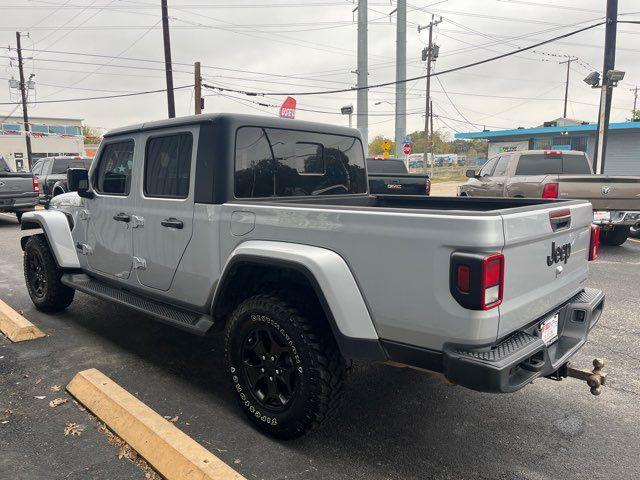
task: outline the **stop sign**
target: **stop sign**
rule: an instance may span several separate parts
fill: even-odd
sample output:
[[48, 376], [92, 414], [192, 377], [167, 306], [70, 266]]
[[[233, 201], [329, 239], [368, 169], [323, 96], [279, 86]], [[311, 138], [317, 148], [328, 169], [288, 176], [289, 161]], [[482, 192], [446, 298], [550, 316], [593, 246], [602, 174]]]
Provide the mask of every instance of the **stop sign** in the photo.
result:
[[405, 155], [409, 155], [411, 151], [411, 147], [409, 143], [407, 143], [403, 145], [403, 152]]

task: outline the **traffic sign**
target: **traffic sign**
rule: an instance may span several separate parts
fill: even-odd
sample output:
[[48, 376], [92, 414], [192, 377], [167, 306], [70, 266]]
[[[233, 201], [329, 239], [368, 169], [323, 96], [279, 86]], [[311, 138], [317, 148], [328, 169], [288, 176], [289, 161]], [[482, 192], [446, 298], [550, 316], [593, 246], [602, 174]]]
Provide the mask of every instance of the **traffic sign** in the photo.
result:
[[384, 151], [388, 151], [391, 149], [392, 145], [390, 141], [388, 140], [384, 140], [382, 143], [382, 150]]
[[409, 143], [405, 143], [403, 146], [403, 152], [405, 155], [409, 155], [411, 152], [411, 146]]

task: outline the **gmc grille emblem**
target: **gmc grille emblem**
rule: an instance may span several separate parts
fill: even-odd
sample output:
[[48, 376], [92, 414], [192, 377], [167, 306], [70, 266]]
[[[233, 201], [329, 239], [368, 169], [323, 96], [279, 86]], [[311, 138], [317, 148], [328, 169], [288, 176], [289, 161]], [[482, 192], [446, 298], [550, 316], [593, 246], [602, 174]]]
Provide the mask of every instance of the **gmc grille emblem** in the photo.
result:
[[556, 246], [555, 242], [552, 242], [551, 247], [551, 254], [547, 258], [547, 265], [550, 266], [556, 263], [562, 262], [565, 264], [567, 263], [571, 253], [571, 244], [569, 243], [564, 244], [561, 246]]

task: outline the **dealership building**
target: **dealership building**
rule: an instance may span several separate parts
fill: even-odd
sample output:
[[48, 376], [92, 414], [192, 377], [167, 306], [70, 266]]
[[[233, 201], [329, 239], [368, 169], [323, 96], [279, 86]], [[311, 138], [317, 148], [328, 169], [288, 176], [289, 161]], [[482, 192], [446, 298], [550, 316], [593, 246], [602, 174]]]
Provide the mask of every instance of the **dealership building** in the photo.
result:
[[[32, 165], [40, 158], [51, 156], [80, 156], [84, 154], [84, 141], [82, 133], [82, 119], [39, 117], [32, 117], [29, 122], [31, 134]], [[28, 170], [27, 154], [24, 127], [22, 117], [6, 117], [0, 125], [0, 154], [5, 160], [11, 169], [15, 171]]]
[[[576, 150], [586, 152], [590, 160], [593, 160], [597, 130], [597, 124], [562, 118], [557, 118], [538, 127], [505, 130], [459, 133], [454, 136], [458, 139], [486, 139], [488, 143], [488, 159], [503, 152], [538, 149], [569, 150]], [[640, 122], [610, 123], [607, 143], [604, 173], [614, 175], [640, 175]]]

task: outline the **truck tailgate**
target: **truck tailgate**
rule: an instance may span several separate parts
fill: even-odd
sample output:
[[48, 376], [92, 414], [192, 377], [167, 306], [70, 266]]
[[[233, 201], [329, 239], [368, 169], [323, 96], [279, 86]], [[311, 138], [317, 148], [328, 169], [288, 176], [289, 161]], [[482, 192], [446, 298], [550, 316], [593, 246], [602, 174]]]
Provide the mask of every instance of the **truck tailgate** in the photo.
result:
[[563, 199], [570, 198], [576, 198], [588, 200], [592, 203], [594, 210], [640, 210], [640, 177], [624, 176], [590, 175], [579, 175], [575, 176], [561, 175], [558, 177], [559, 187], [559, 197]]
[[0, 175], [0, 199], [2, 199], [6, 202], [10, 202], [13, 199], [28, 196], [35, 195], [33, 188], [32, 174], [10, 173]]
[[[503, 302], [500, 307], [500, 316], [498, 336], [500, 338], [526, 325], [544, 315], [567, 300], [583, 288], [588, 274], [588, 252], [590, 241], [590, 226], [592, 219], [592, 208], [588, 202], [555, 203], [538, 209], [503, 214], [505, 270]], [[569, 225], [564, 221], [570, 219]]]

